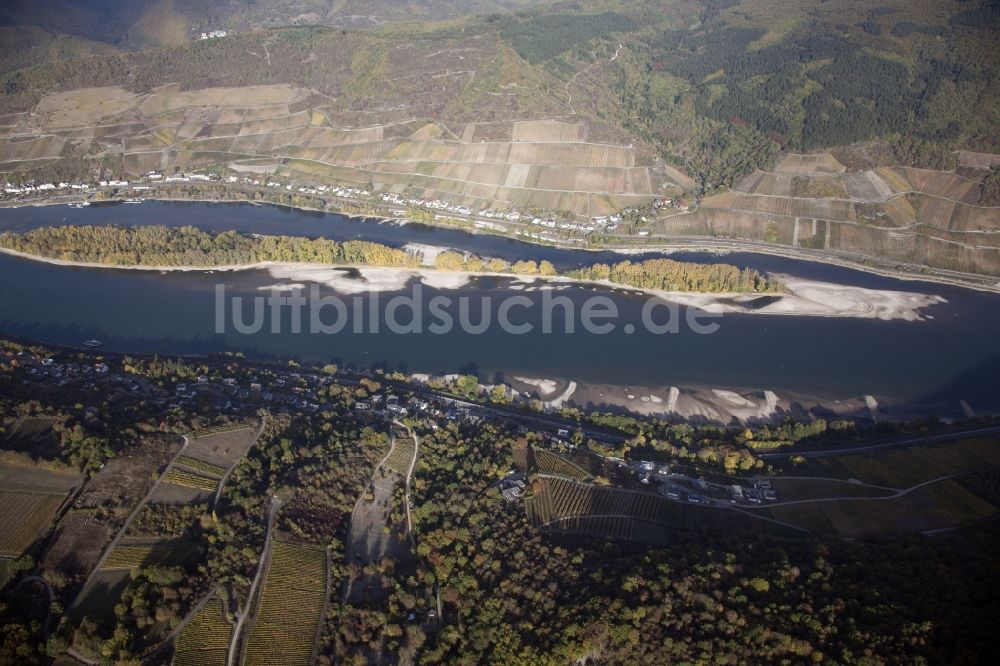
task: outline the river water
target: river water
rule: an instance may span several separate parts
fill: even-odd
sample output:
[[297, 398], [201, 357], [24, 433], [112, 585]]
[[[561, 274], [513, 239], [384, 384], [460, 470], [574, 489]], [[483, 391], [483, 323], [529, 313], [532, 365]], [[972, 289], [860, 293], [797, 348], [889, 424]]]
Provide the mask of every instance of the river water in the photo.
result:
[[[488, 381], [498, 376], [529, 376], [625, 386], [693, 386], [747, 390], [770, 389], [833, 398], [871, 394], [916, 404], [956, 406], [961, 399], [978, 409], [1000, 409], [1000, 296], [936, 284], [900, 280], [824, 264], [749, 253], [728, 254], [683, 253], [669, 256], [695, 261], [728, 263], [838, 284], [939, 295], [948, 301], [925, 308], [923, 322], [797, 316], [725, 315], [715, 333], [701, 336], [683, 326], [679, 334], [655, 334], [638, 325], [646, 298], [633, 292], [574, 285], [558, 289], [578, 309], [596, 293], [610, 298], [619, 312], [618, 325], [610, 334], [566, 333], [560, 318], [546, 334], [538, 324], [544, 290], [503, 278], [478, 278], [460, 289], [423, 286], [424, 304], [435, 296], [469, 297], [471, 321], [478, 321], [486, 310], [495, 318], [502, 299], [515, 293], [530, 302], [519, 310], [519, 322], [534, 324], [533, 332], [514, 336], [493, 325], [480, 334], [457, 330], [445, 335], [392, 333], [383, 325], [376, 334], [368, 324], [363, 333], [354, 333], [354, 313], [348, 310], [347, 325], [337, 334], [291, 332], [287, 317], [276, 334], [267, 326], [255, 334], [240, 334], [228, 321], [223, 333], [217, 332], [216, 287], [224, 284], [227, 296], [255, 297], [276, 283], [311, 285], [311, 280], [277, 278], [266, 270], [173, 272], [169, 273], [65, 267], [0, 255], [0, 334], [74, 346], [95, 337], [112, 351], [202, 354], [230, 350], [261, 358], [293, 358], [422, 373], [475, 372]], [[416, 243], [453, 248], [506, 259], [548, 259], [561, 269], [623, 258], [615, 253], [542, 247], [505, 238], [411, 224], [406, 225], [246, 204], [147, 202], [140, 205], [92, 206], [81, 210], [58, 206], [0, 209], [0, 231], [19, 231], [58, 224], [189, 225], [212, 231], [231, 229], [245, 232], [378, 241], [396, 247]], [[386, 321], [385, 307], [396, 291], [382, 292], [376, 304], [369, 294], [324, 286], [321, 294], [365, 299], [360, 315], [366, 323]], [[635, 323], [635, 333], [626, 333], [623, 323]]]

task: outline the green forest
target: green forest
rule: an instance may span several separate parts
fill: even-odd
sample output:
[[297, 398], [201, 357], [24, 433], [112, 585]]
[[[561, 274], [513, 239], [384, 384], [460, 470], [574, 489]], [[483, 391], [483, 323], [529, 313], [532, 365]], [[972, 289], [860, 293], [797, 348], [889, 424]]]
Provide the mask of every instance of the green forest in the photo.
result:
[[639, 288], [669, 291], [719, 292], [745, 293], [750, 292], [781, 292], [781, 285], [753, 270], [740, 268], [725, 264], [698, 264], [667, 259], [651, 259], [640, 262], [623, 261], [613, 265], [601, 264], [573, 271], [568, 275], [582, 279], [606, 281]]
[[38, 256], [67, 261], [122, 266], [208, 267], [252, 264], [262, 262], [287, 262], [404, 267], [417, 267], [420, 261], [414, 255], [376, 243], [355, 240], [343, 242], [298, 237], [249, 235], [229, 231], [212, 234], [190, 227], [173, 228], [162, 226], [123, 227], [107, 225], [103, 226], [70, 226], [42, 228], [19, 234], [0, 234], [0, 247]]
[[[201, 375], [274, 385], [280, 374], [290, 391], [315, 391], [322, 410], [285, 414], [256, 411], [246, 416], [264, 421], [260, 437], [227, 478], [218, 504], [147, 505], [138, 515], [129, 533], [181, 536], [188, 545], [181, 562], [142, 565], [131, 572], [110, 614], [78, 620], [68, 610], [86, 575], [46, 556], [47, 538], [14, 563], [12, 574], [21, 579], [35, 572], [50, 581], [57, 601], [47, 608], [38, 603], [45, 591], [14, 583], [0, 589], [0, 664], [43, 664], [71, 648], [88, 659], [109, 663], [170, 663], [168, 634], [207, 594], [217, 594], [229, 611], [245, 603], [264, 542], [270, 497], [282, 498], [273, 528], [282, 541], [325, 549], [330, 559], [330, 598], [315, 648], [318, 664], [365, 663], [373, 652], [393, 655], [390, 664], [570, 664], [598, 658], [601, 663], [990, 664], [998, 654], [993, 635], [999, 617], [996, 519], [941, 535], [858, 541], [816, 537], [782, 538], [716, 526], [675, 530], [671, 543], [653, 546], [618, 540], [554, 534], [532, 527], [520, 502], [507, 502], [493, 486], [512, 468], [518, 450], [543, 446], [543, 435], [505, 422], [445, 422], [433, 429], [420, 419], [407, 420], [422, 441], [411, 490], [414, 545], [401, 560], [390, 556], [364, 566], [348, 560], [345, 548], [352, 511], [376, 465], [390, 447], [387, 425], [352, 409], [358, 400], [401, 388], [363, 377], [355, 386], [334, 381], [317, 387], [286, 367], [252, 364], [236, 357], [194, 359], [124, 357], [113, 369], [166, 388]], [[0, 423], [7, 427], [23, 418], [48, 418], [59, 425], [55, 458], [37, 461], [96, 477], [106, 462], [134, 457], [151, 437], [178, 440], [177, 434], [216, 431], [244, 421], [185, 409], [167, 413], [145, 398], [41, 385], [13, 365], [0, 369]], [[714, 450], [730, 431], [639, 419], [615, 423], [638, 434], [630, 457], [647, 454], [644, 433], [664, 440], [650, 445], [662, 455], [675, 455], [670, 447]], [[739, 437], [823, 437], [848, 431], [838, 422], [789, 423], [746, 432]], [[120, 524], [132, 499], [112, 498], [96, 515], [95, 532]], [[345, 579], [366, 575], [382, 581], [374, 593], [348, 602], [340, 594]], [[997, 502], [995, 469], [962, 481]], [[403, 494], [397, 487], [387, 524], [392, 531], [405, 523]], [[53, 351], [3, 342], [0, 352], [49, 356]], [[96, 441], [84, 459], [78, 456], [79, 442]], [[60, 363], [89, 358], [55, 353]], [[42, 632], [42, 618], [50, 613], [51, 633]], [[442, 623], [424, 621], [440, 608]]]

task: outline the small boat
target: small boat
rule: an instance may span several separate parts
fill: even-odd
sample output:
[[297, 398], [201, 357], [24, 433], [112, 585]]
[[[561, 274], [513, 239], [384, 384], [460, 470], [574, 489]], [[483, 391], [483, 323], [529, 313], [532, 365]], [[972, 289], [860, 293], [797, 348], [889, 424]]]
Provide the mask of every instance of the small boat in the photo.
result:
[[142, 203], [142, 199], [125, 199], [123, 203], [128, 204], [138, 204]]
[[71, 203], [68, 205], [73, 208], [79, 208], [88, 207], [91, 205], [89, 201], [85, 201], [81, 202]]
[[98, 348], [104, 345], [101, 341], [94, 339], [84, 341], [83, 346], [90, 348]]

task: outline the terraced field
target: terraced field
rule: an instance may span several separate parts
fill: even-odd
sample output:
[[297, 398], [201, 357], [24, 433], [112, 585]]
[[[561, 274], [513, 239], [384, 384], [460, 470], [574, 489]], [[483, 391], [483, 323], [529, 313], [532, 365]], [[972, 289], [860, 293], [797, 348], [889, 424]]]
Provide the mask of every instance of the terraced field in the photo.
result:
[[866, 538], [948, 528], [988, 517], [996, 512], [996, 508], [977, 497], [953, 480], [947, 479], [920, 488], [902, 497], [884, 500], [872, 499], [843, 500], [772, 506], [769, 513], [775, 518], [820, 533], [833, 534], [846, 538]]
[[57, 511], [64, 499], [64, 495], [0, 491], [0, 556], [17, 557], [48, 529]]
[[174, 463], [190, 469], [193, 471], [212, 477], [220, 477], [226, 472], [225, 468], [185, 455], [180, 455]]
[[248, 666], [270, 665], [285, 666], [306, 665], [310, 663], [317, 631], [325, 604], [327, 588], [326, 556], [323, 550], [315, 547], [296, 545], [279, 541], [275, 544], [265, 581], [259, 608], [246, 645], [245, 662]]
[[174, 656], [172, 662], [173, 666], [225, 666], [229, 643], [231, 639], [233, 626], [225, 618], [223, 605], [220, 599], [213, 597], [199, 610], [191, 620], [179, 633], [176, 639]]
[[529, 518], [535, 525], [543, 525], [558, 519], [569, 517], [595, 515], [634, 518], [651, 522], [669, 522], [682, 510], [681, 506], [651, 493], [632, 491], [584, 483], [562, 478], [540, 476], [536, 479], [532, 489], [533, 495], [526, 504]]
[[173, 467], [163, 476], [162, 482], [169, 483], [190, 488], [207, 491], [215, 491], [219, 478], [212, 478]]
[[839, 456], [835, 460], [847, 470], [850, 475], [868, 483], [898, 488], [906, 488], [937, 477], [980, 470], [986, 467], [1000, 465], [1000, 439], [992, 436], [909, 448], [873, 456], [859, 455]]
[[555, 454], [543, 449], [535, 449], [535, 457], [539, 472], [559, 476], [563, 476], [579, 480], [583, 480], [591, 478], [591, 474], [577, 465]]
[[[981, 180], [986, 172], [971, 165], [1000, 161], [1000, 155], [974, 154], [966, 157], [969, 166], [959, 173], [902, 167], [881, 167], [868, 171], [846, 173], [829, 154], [811, 155], [786, 155], [771, 172], [758, 171], [744, 178], [734, 189], [706, 197], [695, 214], [672, 216], [654, 226], [655, 234], [666, 236], [699, 235], [726, 236], [817, 249], [842, 250], [901, 262], [923, 264], [937, 268], [995, 275], [1000, 275], [1000, 208], [980, 206]], [[804, 225], [818, 224], [825, 224], [824, 234], [801, 233]]]
[[793, 501], [831, 497], [848, 498], [885, 497], [893, 494], [893, 490], [881, 489], [855, 483], [830, 479], [802, 479], [790, 477], [772, 479], [773, 486], [783, 500]]
[[706, 528], [774, 533], [792, 537], [800, 536], [804, 533], [747, 514], [688, 505], [668, 500], [655, 494], [581, 482], [563, 478], [538, 475], [533, 481], [531, 495], [524, 500], [527, 519], [535, 526], [548, 531], [574, 533], [603, 538], [627, 539], [656, 544], [668, 542], [677, 528], [698, 529]]
[[191, 542], [180, 540], [170, 540], [151, 544], [131, 545], [117, 545], [100, 566], [100, 571], [126, 569], [130, 570], [146, 566], [163, 566], [176, 564], [183, 561], [192, 551], [193, 546]]
[[415, 444], [412, 438], [404, 434], [397, 434], [394, 448], [392, 453], [387, 462], [387, 466], [394, 471], [404, 476], [408, 473], [413, 458], [414, 452]]
[[121, 151], [125, 168], [131, 175], [219, 164], [238, 165], [264, 158], [275, 158], [281, 175], [343, 185], [373, 184], [376, 190], [411, 194], [430, 200], [440, 198], [478, 208], [512, 205], [571, 210], [579, 215], [604, 215], [629, 205], [649, 202], [670, 179], [651, 183], [649, 168], [639, 163], [631, 147], [589, 141], [586, 124], [551, 120], [532, 120], [489, 124], [488, 137], [463, 131], [461, 138], [441, 123], [411, 120], [370, 127], [333, 127], [323, 99], [306, 90], [281, 84], [244, 88], [215, 88], [181, 91], [169, 86], [138, 96], [117, 88], [89, 89], [44, 96], [29, 124], [9, 129], [0, 139], [0, 171], [17, 170], [55, 160], [82, 140], [100, 150]]

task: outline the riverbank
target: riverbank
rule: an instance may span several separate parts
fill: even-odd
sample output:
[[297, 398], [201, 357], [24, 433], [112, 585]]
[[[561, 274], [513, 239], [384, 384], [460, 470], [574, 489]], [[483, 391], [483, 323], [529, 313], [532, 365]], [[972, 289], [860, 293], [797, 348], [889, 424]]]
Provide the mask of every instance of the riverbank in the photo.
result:
[[[647, 239], [630, 243], [624, 241], [604, 243], [599, 245], [563, 242], [539, 241], [523, 235], [501, 234], [487, 228], [474, 227], [473, 217], [469, 217], [468, 224], [450, 224], [439, 221], [420, 221], [419, 224], [470, 234], [513, 240], [536, 246], [588, 252], [614, 252], [626, 258], [631, 255], [658, 253], [710, 252], [721, 256], [732, 253], [745, 252], [826, 264], [890, 278], [915, 282], [928, 282], [992, 293], [1000, 293], [1000, 277], [956, 272], [924, 266], [888, 261], [880, 258], [835, 251], [815, 250], [779, 245], [757, 241], [697, 236]], [[145, 201], [189, 203], [264, 205], [289, 210], [342, 216], [349, 219], [405, 224], [413, 222], [405, 218], [369, 213], [361, 214], [333, 209], [328, 205], [322, 208], [273, 202], [242, 197], [227, 199], [215, 197], [166, 197], [153, 195], [143, 195]], [[57, 199], [48, 198], [25, 202], [0, 202], [0, 207], [14, 208], [64, 205], [83, 200], [78, 197], [68, 196]], [[94, 203], [121, 203], [125, 196], [100, 200]], [[343, 204], [350, 206], [351, 202], [343, 200]]]
[[[555, 410], [564, 407], [576, 408], [586, 412], [626, 413], [643, 417], [675, 419], [694, 424], [702, 423], [729, 426], [744, 424], [781, 423], [790, 417], [802, 423], [822, 418], [829, 420], [842, 419], [865, 422], [888, 421], [905, 421], [932, 416], [945, 418], [969, 418], [961, 401], [937, 404], [916, 404], [884, 395], [824, 396], [779, 389], [775, 390], [709, 386], [620, 385], [563, 379], [518, 376], [504, 378], [523, 399], [535, 398], [540, 401], [544, 409]], [[976, 414], [982, 416], [992, 412], [981, 411]]]
[[947, 301], [939, 296], [919, 293], [869, 289], [781, 276], [785, 291], [779, 294], [678, 292], [636, 288], [603, 280], [586, 280], [561, 276], [520, 275], [481, 271], [444, 271], [431, 268], [401, 268], [366, 266], [272, 262], [197, 267], [189, 266], [123, 266], [65, 260], [35, 255], [0, 247], [0, 252], [27, 260], [69, 267], [156, 272], [227, 272], [257, 270], [267, 271], [274, 279], [283, 280], [265, 288], [286, 290], [305, 287], [305, 283], [323, 284], [340, 293], [351, 294], [401, 291], [415, 280], [431, 288], [458, 290], [479, 278], [497, 278], [511, 280], [510, 291], [519, 291], [557, 286], [590, 286], [645, 295], [715, 314], [743, 314], [789, 316], [844, 317], [865, 319], [919, 321], [926, 316], [922, 310]]

